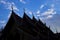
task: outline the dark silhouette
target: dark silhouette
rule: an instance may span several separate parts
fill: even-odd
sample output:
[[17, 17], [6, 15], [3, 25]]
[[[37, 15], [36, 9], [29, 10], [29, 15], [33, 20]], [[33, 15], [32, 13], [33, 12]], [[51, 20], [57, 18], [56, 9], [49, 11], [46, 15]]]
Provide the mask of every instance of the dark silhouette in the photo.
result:
[[56, 33], [56, 34], [51, 31], [49, 26], [49, 28], [48, 28], [45, 23], [44, 25], [43, 22], [39, 19], [40, 20], [36, 20], [34, 16], [33, 17], [32, 19], [24, 12], [23, 18], [19, 17], [17, 14], [16, 15], [12, 9], [12, 13], [5, 27], [2, 31], [1, 33], [2, 33], [0, 37], [0, 40], [60, 40], [60, 34], [58, 33]]

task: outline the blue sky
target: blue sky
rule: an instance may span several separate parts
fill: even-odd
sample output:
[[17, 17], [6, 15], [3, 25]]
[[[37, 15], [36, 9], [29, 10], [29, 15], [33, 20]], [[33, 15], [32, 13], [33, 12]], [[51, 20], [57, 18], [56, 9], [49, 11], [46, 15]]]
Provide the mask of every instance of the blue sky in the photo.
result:
[[25, 9], [25, 11], [27, 15], [30, 15], [28, 16], [32, 18], [32, 12], [37, 20], [38, 18], [38, 17], [45, 23], [47, 24], [45, 25], [49, 26], [47, 27], [52, 26], [50, 27], [52, 31], [56, 33], [56, 29], [59, 33], [60, 31], [60, 0], [0, 0], [0, 28], [5, 26], [11, 14], [11, 9], [12, 11], [11, 7], [13, 4], [13, 9], [15, 13], [22, 17], [23, 17], [24, 7]]

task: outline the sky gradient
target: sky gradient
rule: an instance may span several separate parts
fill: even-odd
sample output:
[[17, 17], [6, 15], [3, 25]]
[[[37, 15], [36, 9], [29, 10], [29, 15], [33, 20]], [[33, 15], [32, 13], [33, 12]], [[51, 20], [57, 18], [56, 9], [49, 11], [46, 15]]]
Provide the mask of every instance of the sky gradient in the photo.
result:
[[16, 14], [17, 14], [21, 17], [23, 17], [24, 9], [25, 7], [25, 11], [28, 16], [32, 18], [32, 12], [37, 20], [38, 20], [38, 16], [40, 19], [41, 20], [45, 23], [47, 23], [45, 24], [49, 27], [50, 25], [51, 30], [56, 33], [56, 29], [58, 33], [59, 31], [60, 33], [60, 0], [0, 0], [0, 28], [4, 27], [6, 24], [11, 14], [11, 9], [12, 11], [11, 7], [13, 4], [13, 9]]

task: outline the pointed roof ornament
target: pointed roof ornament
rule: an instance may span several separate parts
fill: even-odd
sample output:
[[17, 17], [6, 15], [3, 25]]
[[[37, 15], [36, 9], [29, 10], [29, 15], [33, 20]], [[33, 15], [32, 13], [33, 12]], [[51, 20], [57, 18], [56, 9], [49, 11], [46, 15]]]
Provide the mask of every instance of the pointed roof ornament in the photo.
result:
[[14, 10], [13, 9], [13, 3], [11, 6], [11, 13], [12, 11], [11, 15], [15, 14]]
[[23, 8], [24, 14], [25, 12], [25, 8]]
[[41, 22], [40, 17], [38, 17], [38, 22]]
[[11, 10], [13, 13], [13, 3], [11, 6]]
[[13, 18], [15, 19], [18, 15], [14, 12], [13, 7], [13, 3], [11, 6], [11, 16], [15, 17]]
[[38, 22], [42, 23], [40, 19], [40, 16], [37, 16], [38, 20]]
[[32, 19], [35, 19], [33, 12], [32, 14]]
[[33, 13], [32, 11], [32, 16], [34, 16]]
[[11, 5], [11, 10], [13, 10], [13, 5]]
[[38, 23], [42, 25], [44, 25], [42, 21], [42, 19], [41, 21], [39, 16], [38, 18]]
[[38, 19], [40, 22], [40, 17], [38, 15]]
[[23, 8], [24, 14], [23, 16], [26, 16], [25, 8]]
[[29, 16], [26, 14], [25, 9], [24, 7], [24, 11], [23, 18], [26, 19], [31, 20]]
[[43, 24], [46, 25], [46, 23]]
[[57, 28], [55, 26], [56, 33], [58, 33]]
[[49, 28], [50, 30], [50, 25]]
[[32, 20], [35, 22], [37, 22], [37, 19], [35, 17], [33, 13], [32, 14]]
[[13, 9], [13, 5], [11, 5], [11, 11], [10, 9], [11, 12], [9, 17], [7, 18], [10, 18], [14, 13]]
[[23, 17], [25, 17], [26, 16], [25, 9], [24, 7], [23, 10], [24, 14]]
[[35, 19], [34, 14], [32, 12], [33, 19]]
[[57, 28], [56, 29], [56, 33], [58, 33]]

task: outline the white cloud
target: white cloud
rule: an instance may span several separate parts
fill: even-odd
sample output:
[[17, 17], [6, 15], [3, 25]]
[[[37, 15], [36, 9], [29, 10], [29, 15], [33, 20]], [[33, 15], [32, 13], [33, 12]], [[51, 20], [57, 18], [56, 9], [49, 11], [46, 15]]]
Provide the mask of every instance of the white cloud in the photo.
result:
[[14, 2], [10, 3], [8, 1], [7, 5], [7, 9], [12, 10], [11, 6], [12, 7], [13, 5], [13, 10], [18, 11], [20, 10], [16, 7], [16, 6]]
[[0, 20], [0, 28], [4, 28], [6, 24], [6, 21], [4, 20]]
[[41, 15], [36, 15], [39, 17]]
[[46, 5], [41, 5], [40, 8], [41, 9]]
[[42, 21], [46, 19], [47, 18], [41, 17], [40, 16], [40, 20], [42, 20]]
[[0, 20], [0, 23], [3, 23], [1, 24], [5, 23], [5, 20]]
[[40, 12], [40, 10], [38, 10], [37, 13], [38, 15]]
[[29, 14], [32, 15], [32, 13], [33, 12], [29, 11]]
[[0, 3], [5, 4], [6, 4], [6, 2], [2, 0], [0, 2]]
[[40, 17], [40, 10], [39, 10], [35, 13], [37, 13], [37, 17]]
[[27, 3], [23, 0], [20, 0], [21, 3], [25, 4]]
[[49, 9], [43, 13], [42, 14], [41, 16], [45, 16], [47, 20], [48, 19], [54, 17], [52, 16], [56, 14], [56, 10], [55, 12], [54, 9]]
[[[52, 16], [56, 14], [56, 12], [54, 8], [54, 4], [51, 4], [51, 8], [46, 11], [40, 14], [42, 15], [39, 16], [44, 16], [44, 19], [48, 19], [54, 17]], [[44, 7], [46, 4], [45, 5], [41, 5], [40, 8], [40, 9]], [[39, 11], [38, 12], [39, 14]], [[41, 17], [41, 19], [42, 19], [42, 18]]]
[[9, 19], [11, 15], [11, 11], [8, 16], [8, 20]]
[[33, 12], [26, 8], [25, 9], [25, 13], [29, 13], [27, 14], [32, 15]]
[[48, 15], [47, 18], [48, 19], [52, 18], [54, 16], [52, 15]]
[[[42, 17], [44, 17], [44, 19], [49, 19], [53, 17], [56, 13], [55, 9], [54, 8], [54, 4], [52, 4], [50, 9], [49, 9], [46, 11], [42, 13], [41, 14]], [[41, 17], [41, 19], [42, 19], [42, 18]]]
[[3, 0], [1, 0], [0, 3], [4, 4], [6, 9], [12, 10], [11, 6], [12, 7], [13, 5], [13, 10], [18, 11], [20, 10], [16, 7], [16, 6], [14, 2], [7, 2]]
[[56, 10], [55, 12], [54, 9], [50, 8], [52, 9], [49, 9], [43, 13], [41, 14], [44, 15], [52, 15], [56, 14]]
[[6, 23], [2, 24], [2, 25], [3, 29], [6, 25]]

